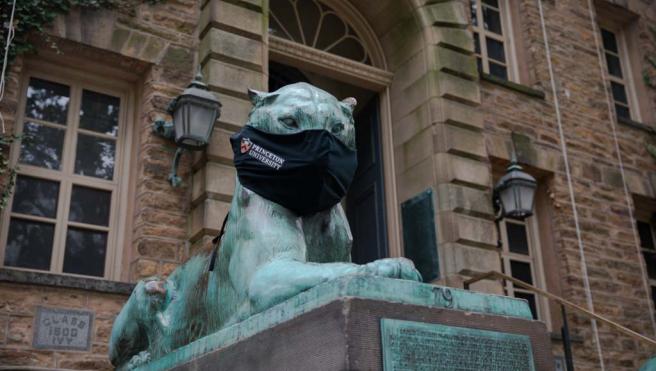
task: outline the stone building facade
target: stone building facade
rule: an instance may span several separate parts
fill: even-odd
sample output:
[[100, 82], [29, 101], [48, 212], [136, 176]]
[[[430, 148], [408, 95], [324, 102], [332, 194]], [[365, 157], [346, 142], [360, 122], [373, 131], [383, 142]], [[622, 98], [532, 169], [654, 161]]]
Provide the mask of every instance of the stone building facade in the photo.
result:
[[[190, 256], [209, 249], [227, 211], [236, 179], [228, 137], [244, 125], [250, 108], [246, 88], [261, 90], [295, 81], [309, 81], [340, 97], [358, 97], [372, 155], [375, 177], [362, 183], [362, 198], [347, 197], [346, 210], [373, 209], [368, 215], [349, 214], [357, 243], [354, 260], [407, 255], [411, 219], [403, 209], [419, 195], [428, 194], [433, 241], [421, 240], [437, 249], [434, 283], [457, 287], [480, 272], [503, 271], [596, 312], [646, 336], [655, 336], [656, 260], [653, 226], [656, 209], [656, 160], [649, 150], [656, 132], [656, 3], [652, 0], [375, 0], [167, 0], [107, 10], [74, 9], [48, 27], [48, 39], [34, 35], [37, 53], [22, 55], [11, 63], [1, 110], [9, 129], [34, 133], [33, 143], [10, 147], [11, 162], [20, 165], [17, 189], [0, 222], [0, 366], [60, 369], [108, 369], [107, 344], [112, 322], [137, 279], [169, 273]], [[176, 146], [152, 133], [152, 121], [166, 115], [167, 104], [189, 84], [199, 64], [208, 85], [224, 105], [206, 151], [183, 155], [179, 169], [184, 185], [172, 188], [167, 178]], [[599, 323], [594, 327], [587, 317], [569, 311], [576, 369], [634, 370], [656, 350]], [[503, 220], [497, 234], [492, 198], [492, 189], [513, 155], [539, 181], [534, 216], [524, 221]], [[36, 333], [49, 330], [43, 321], [56, 308], [85, 312], [91, 326], [83, 348], [72, 350], [42, 344]], [[545, 322], [552, 333], [554, 354], [562, 356], [560, 307], [510, 284], [488, 281], [474, 284], [472, 290], [517, 296], [531, 301], [536, 317]], [[295, 27], [297, 13], [313, 21]]]

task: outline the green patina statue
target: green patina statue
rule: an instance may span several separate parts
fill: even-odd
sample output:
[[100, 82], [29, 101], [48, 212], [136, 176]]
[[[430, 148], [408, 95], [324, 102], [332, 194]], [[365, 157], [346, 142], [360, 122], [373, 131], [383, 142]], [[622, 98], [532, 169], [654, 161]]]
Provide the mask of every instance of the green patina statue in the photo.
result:
[[[156, 277], [140, 281], [114, 323], [109, 348], [111, 362], [119, 368], [130, 369], [157, 358], [194, 340], [236, 323], [324, 282], [349, 275], [368, 275], [421, 281], [421, 277], [410, 260], [402, 258], [381, 259], [364, 265], [350, 264], [351, 232], [340, 202], [325, 210], [302, 215], [266, 198], [246, 187], [237, 179], [232, 205], [213, 270], [209, 270], [211, 256], [194, 256], [165, 279]], [[265, 133], [290, 135], [310, 131], [327, 131], [342, 144], [354, 151], [355, 133], [352, 112], [356, 102], [352, 97], [340, 102], [327, 92], [305, 83], [286, 86], [273, 93], [249, 91], [253, 106], [247, 126]], [[242, 139], [241, 154], [253, 144]], [[274, 165], [278, 157], [268, 154]]]

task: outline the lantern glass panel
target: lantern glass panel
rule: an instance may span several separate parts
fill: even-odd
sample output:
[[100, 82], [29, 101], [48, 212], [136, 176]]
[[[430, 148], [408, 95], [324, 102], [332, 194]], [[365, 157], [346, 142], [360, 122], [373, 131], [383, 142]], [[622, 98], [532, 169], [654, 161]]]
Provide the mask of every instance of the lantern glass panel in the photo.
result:
[[186, 104], [179, 104], [176, 108], [174, 112], [173, 118], [176, 138], [176, 142], [179, 142], [181, 138], [187, 137], [188, 129], [188, 122], [189, 114], [188, 116], [189, 105], [185, 103]]
[[516, 196], [513, 187], [507, 187], [509, 188], [502, 189], [499, 193], [499, 195], [503, 209], [504, 213], [508, 214], [512, 214], [517, 208], [516, 201]]
[[213, 123], [213, 110], [206, 105], [193, 104], [190, 117], [190, 136], [206, 141], [209, 132], [209, 128]]
[[207, 143], [217, 115], [218, 109], [212, 105], [187, 98], [182, 97], [178, 103], [174, 116], [176, 136], [176, 143], [189, 149], [202, 149]]
[[521, 204], [521, 208], [527, 212], [527, 213], [531, 213], [533, 208], [534, 199], [535, 191], [535, 187], [531, 185], [525, 184], [521, 184], [523, 185], [518, 186], [520, 196]]

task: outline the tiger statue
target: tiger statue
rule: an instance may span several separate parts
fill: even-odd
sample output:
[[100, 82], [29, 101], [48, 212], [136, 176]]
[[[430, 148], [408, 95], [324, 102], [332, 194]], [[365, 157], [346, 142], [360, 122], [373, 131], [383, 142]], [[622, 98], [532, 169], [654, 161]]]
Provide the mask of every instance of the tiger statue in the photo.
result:
[[[193, 256], [166, 278], [154, 277], [139, 281], [114, 323], [109, 348], [110, 362], [121, 369], [130, 369], [152, 360], [208, 334], [244, 320], [319, 284], [349, 275], [364, 275], [421, 281], [421, 276], [410, 260], [403, 258], [385, 258], [361, 265], [350, 263], [352, 237], [345, 213], [339, 201], [328, 200], [326, 209], [299, 212], [263, 196], [263, 192], [255, 192], [259, 177], [248, 178], [250, 188], [243, 183], [247, 178], [240, 173], [237, 165], [238, 173], [232, 201], [218, 253]], [[248, 90], [253, 106], [244, 129], [285, 140], [295, 135], [311, 135], [331, 141], [331, 146], [355, 153], [355, 131], [353, 113], [356, 102], [352, 97], [340, 101], [330, 94], [307, 83], [295, 83], [270, 93]], [[251, 154], [249, 160], [257, 160], [275, 171], [286, 161], [268, 149], [251, 153], [256, 143], [251, 137], [232, 137], [235, 156]], [[321, 167], [333, 160], [314, 162], [314, 171], [308, 172], [308, 177], [324, 177]], [[306, 145], [309, 136], [300, 141], [299, 148], [316, 148]], [[307, 158], [314, 158], [314, 154], [306, 152]]]

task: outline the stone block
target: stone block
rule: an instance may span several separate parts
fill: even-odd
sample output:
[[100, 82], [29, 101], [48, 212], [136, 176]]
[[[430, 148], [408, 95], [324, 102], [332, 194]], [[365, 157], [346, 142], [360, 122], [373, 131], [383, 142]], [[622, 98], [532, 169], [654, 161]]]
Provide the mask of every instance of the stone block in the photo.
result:
[[482, 130], [484, 125], [483, 114], [480, 109], [453, 100], [441, 98], [433, 98], [429, 101], [430, 113], [432, 122], [437, 123], [447, 123], [452, 125], [465, 127], [474, 130]]
[[201, 40], [199, 50], [201, 62], [209, 55], [215, 54], [233, 59], [256, 67], [261, 71], [263, 62], [263, 42], [249, 38], [230, 32], [215, 28], [211, 28], [204, 36]]
[[421, 19], [421, 23], [425, 26], [435, 25], [445, 27], [464, 28], [469, 25], [464, 3], [457, 1], [442, 1], [444, 2], [430, 3], [421, 8], [418, 13]]
[[399, 120], [412, 112], [426, 102], [430, 84], [429, 74], [424, 74], [424, 75], [407, 86], [402, 88], [400, 84], [394, 84], [391, 88], [392, 120], [395, 121]]
[[137, 280], [157, 275], [158, 269], [158, 265], [156, 261], [141, 258], [133, 262], [133, 272], [132, 277]]
[[109, 45], [112, 34], [112, 31], [116, 23], [117, 14], [110, 10], [98, 9], [91, 10], [82, 8], [80, 11], [81, 31], [81, 42], [90, 45], [100, 48], [105, 48]]
[[602, 169], [602, 178], [604, 183], [612, 187], [619, 188], [623, 187], [623, 181], [621, 173], [618, 167], [614, 167], [604, 166]]
[[165, 81], [180, 86], [186, 86], [193, 77], [195, 64], [194, 61], [194, 51], [187, 48], [169, 45], [161, 59], [162, 77]]
[[160, 238], [146, 238], [141, 239], [137, 242], [136, 249], [139, 255], [140, 256], [148, 258], [173, 260], [178, 256], [178, 252], [181, 248], [182, 243], [179, 241]]
[[194, 242], [204, 234], [217, 234], [219, 231], [224, 218], [227, 214], [230, 208], [230, 203], [208, 198], [194, 207], [191, 212], [191, 218], [189, 235], [189, 239]]
[[209, 25], [214, 22], [237, 29], [241, 32], [252, 35], [253, 38], [260, 39], [265, 32], [265, 20], [261, 12], [256, 11], [226, 1], [218, 0], [212, 0], [202, 11], [200, 17], [200, 31], [204, 30]]
[[110, 41], [110, 49], [118, 53], [120, 53], [124, 46], [130, 36], [130, 30], [123, 28], [119, 27], [115, 27], [112, 33]]
[[434, 147], [435, 152], [444, 152], [477, 159], [485, 159], [487, 155], [485, 140], [483, 133], [466, 129], [448, 124], [435, 124]]
[[393, 123], [393, 133], [392, 137], [395, 146], [400, 146], [412, 138], [418, 133], [430, 126], [431, 124], [430, 118], [428, 112], [428, 105], [424, 104], [407, 115]]
[[[246, 124], [252, 105], [250, 101], [244, 98], [239, 98], [224, 94], [217, 94], [217, 95], [223, 106], [221, 116], [218, 120], [218, 124], [223, 124], [228, 128], [235, 131], [237, 130]], [[247, 90], [241, 91], [246, 97]], [[232, 159], [232, 154], [229, 158]]]
[[427, 32], [427, 36], [430, 44], [436, 45], [453, 49], [461, 50], [463, 52], [470, 54], [474, 52], [474, 41], [471, 32], [466, 29], [441, 27], [431, 27], [430, 32]]
[[480, 90], [478, 82], [466, 79], [443, 72], [433, 72], [431, 78], [431, 91], [436, 91], [436, 96], [447, 98], [472, 105], [480, 104]]
[[154, 63], [158, 62], [162, 57], [167, 43], [164, 39], [151, 35], [148, 40], [140, 55], [141, 59], [149, 62]]
[[400, 65], [395, 72], [392, 83], [392, 89], [396, 90], [400, 89], [404, 89], [423, 76], [427, 72], [426, 57], [423, 51], [417, 53]]
[[631, 194], [634, 194], [652, 198], [653, 196], [651, 186], [648, 179], [641, 174], [633, 171], [625, 169], [625, 176], [628, 189]]
[[456, 273], [465, 276], [473, 276], [477, 274], [493, 271], [502, 272], [500, 256], [498, 250], [469, 246], [456, 243], [447, 243], [441, 246], [449, 260], [445, 263], [448, 273]]
[[214, 162], [207, 162], [204, 167], [200, 169], [193, 175], [192, 194], [192, 204], [203, 198], [208, 194], [213, 194], [212, 198], [218, 197], [229, 200], [234, 192], [236, 173], [234, 167]]
[[208, 162], [205, 168], [206, 172], [206, 192], [213, 193], [225, 196], [227, 199], [231, 199], [234, 192], [235, 187], [236, 171], [234, 167], [212, 162]]
[[7, 328], [6, 327], [7, 335], [7, 344], [13, 346], [31, 346], [33, 329], [31, 328], [34, 321], [33, 317], [23, 316], [10, 316]]
[[259, 90], [265, 90], [265, 83], [264, 74], [235, 65], [211, 59], [203, 67], [203, 72], [209, 87], [221, 91], [230, 91], [238, 95], [246, 97], [246, 93], [248, 88]]
[[444, 183], [453, 183], [465, 185], [480, 189], [488, 189], [491, 185], [491, 172], [489, 164], [484, 162], [447, 153], [439, 153], [434, 155], [435, 163], [435, 171], [437, 184]]
[[496, 227], [493, 220], [485, 219], [454, 212], [441, 212], [438, 216], [438, 222], [441, 233], [438, 234], [439, 245], [446, 243], [458, 243], [464, 245], [487, 248], [495, 248], [497, 239]]
[[27, 348], [5, 348], [0, 350], [0, 364], [3, 365], [20, 366], [13, 369], [34, 369], [55, 368], [55, 356], [53, 351], [39, 351]]
[[149, 38], [146, 34], [141, 34], [143, 33], [133, 31], [127, 43], [122, 50], [122, 54], [132, 57], [138, 57], [141, 53], [143, 49], [144, 49]]
[[220, 128], [215, 128], [207, 147], [207, 155], [209, 160], [218, 160], [224, 162], [231, 163], [233, 158], [233, 154], [230, 142], [230, 138], [231, 132], [229, 132]]
[[460, 76], [472, 80], [476, 80], [478, 77], [478, 72], [475, 55], [467, 54], [440, 46], [441, 45], [432, 45], [427, 48], [427, 54], [429, 57], [429, 62], [432, 69]]
[[434, 150], [433, 146], [434, 128], [429, 127], [418, 133], [405, 143], [402, 146], [404, 163], [403, 164], [403, 168], [410, 168], [423, 160], [432, 156]]
[[494, 214], [492, 204], [492, 197], [491, 192], [451, 183], [443, 183], [436, 186], [436, 201], [438, 210], [443, 211], [451, 211], [468, 214], [476, 214], [486, 216], [491, 218]]
[[[423, 326], [430, 328], [474, 329], [521, 335], [531, 344], [530, 361], [536, 371], [553, 370], [550, 338], [543, 322], [532, 320], [527, 303], [517, 299], [407, 281], [353, 276], [325, 283], [302, 293], [260, 314], [182, 347], [146, 365], [148, 369], [194, 370], [209, 369], [248, 370], [286, 370], [291, 369], [324, 371], [343, 370], [373, 370], [392, 369], [383, 365], [392, 348], [385, 337], [391, 319], [404, 326]], [[394, 337], [420, 350], [439, 352], [438, 342], [441, 336], [432, 336], [432, 340], [414, 342], [412, 337]], [[469, 351], [475, 353], [483, 344], [471, 342]], [[415, 362], [427, 362], [418, 357]], [[414, 348], [405, 353], [413, 353]]]
[[434, 169], [432, 158], [428, 158], [397, 176], [397, 189], [399, 202], [402, 202], [434, 185], [434, 177], [433, 173]]
[[421, 32], [421, 28], [418, 26], [414, 17], [409, 17], [400, 21], [385, 34], [380, 37], [380, 42], [383, 49], [388, 58], [388, 67], [394, 72], [401, 64], [421, 50], [425, 46]]

